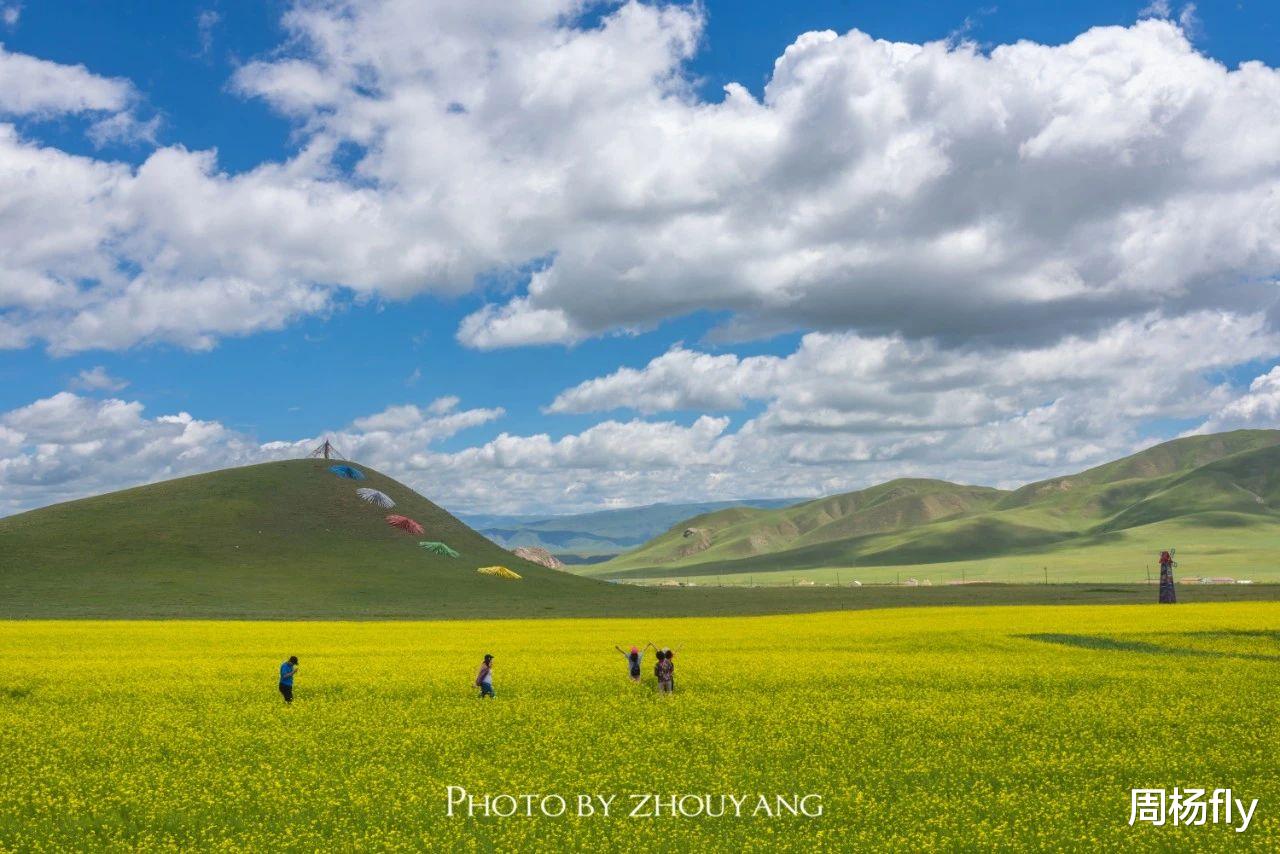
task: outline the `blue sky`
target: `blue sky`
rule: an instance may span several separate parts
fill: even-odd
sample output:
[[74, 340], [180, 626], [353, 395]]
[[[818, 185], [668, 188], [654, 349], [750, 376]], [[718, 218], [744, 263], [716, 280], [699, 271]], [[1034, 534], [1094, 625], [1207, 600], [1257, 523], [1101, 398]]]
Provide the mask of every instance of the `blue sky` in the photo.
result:
[[[829, 295], [802, 309], [755, 309], [739, 291], [704, 299], [700, 290], [720, 291], [714, 262], [690, 280], [688, 300], [669, 293], [609, 318], [607, 309], [545, 304], [574, 331], [481, 344], [458, 333], [468, 317], [518, 303], [530, 284], [528, 275], [489, 270], [444, 287], [378, 281], [347, 289], [339, 271], [297, 285], [326, 289], [327, 306], [241, 329], [213, 323], [203, 343], [167, 333], [140, 333], [105, 346], [52, 339], [39, 329], [0, 354], [0, 412], [14, 412], [68, 390], [97, 402], [113, 397], [141, 405], [147, 418], [184, 411], [250, 442], [293, 442], [341, 428], [393, 406], [457, 397], [456, 410], [504, 410], [461, 430], [433, 434], [429, 449], [406, 439], [399, 453], [457, 454], [500, 436], [577, 436], [603, 421], [659, 422], [689, 429], [701, 418], [727, 418], [721, 437], [797, 423], [767, 389], [746, 390], [724, 402], [674, 391], [676, 404], [639, 404], [627, 394], [663, 392], [662, 377], [643, 376], [585, 404], [550, 407], [561, 393], [628, 367], [639, 370], [670, 351], [734, 360], [732, 383], [804, 352], [803, 334], [890, 336], [917, 367], [952, 352], [995, 367], [1052, 340], [1011, 341], [1029, 307], [1010, 303], [1006, 333], [963, 324], [982, 307], [950, 305], [965, 282], [940, 283], [936, 320], [892, 303], [893, 284], [872, 276], [884, 299], [828, 311]], [[322, 137], [342, 143], [323, 173], [346, 191], [394, 192], [412, 179], [383, 171], [373, 180], [355, 164], [383, 143], [315, 128], [345, 108], [308, 107], [291, 114], [264, 71], [251, 81], [244, 69], [315, 58], [315, 48], [284, 20], [294, 6], [285, 2], [113, 3], [44, 1], [0, 4], [13, 12], [0, 32], [4, 50], [127, 82], [132, 91], [124, 108], [13, 110], [1, 117], [30, 146], [128, 170], [143, 169], [159, 150], [216, 151], [215, 173], [232, 180], [266, 164], [289, 162]], [[1080, 465], [1216, 420], [1218, 411], [1277, 363], [1266, 321], [1237, 355], [1207, 362], [1164, 390], [1181, 398], [1163, 407], [1158, 401], [1119, 416], [1113, 433], [1063, 433], [1064, 454], [1036, 457], [1041, 438], [1018, 440], [1022, 462], [996, 466], [975, 438], [951, 456], [895, 456], [894, 446], [948, 447], [957, 420], [951, 415], [887, 439], [870, 398], [797, 431], [810, 439], [777, 452], [785, 461], [818, 460], [815, 471], [773, 480], [759, 473], [715, 494], [716, 469], [737, 464], [708, 450], [696, 470], [648, 482], [643, 471], [622, 465], [597, 489], [588, 466], [543, 493], [496, 478], [492, 488], [456, 499], [468, 509], [582, 509], [598, 504], [824, 490], [916, 471], [1005, 483]], [[677, 62], [686, 103], [718, 104], [726, 84], [740, 83], [759, 104], [779, 55], [805, 31], [858, 29], [877, 39], [915, 44], [970, 41], [978, 55], [1020, 40], [1058, 47], [1099, 26], [1133, 27], [1140, 17], [1161, 19], [1190, 43], [1192, 53], [1235, 67], [1243, 61], [1280, 64], [1280, 14], [1260, 1], [1142, 7], [1120, 2], [977, 4], [968, 3], [708, 2], [688, 10], [697, 23], [696, 46]], [[1251, 258], [1248, 264], [1210, 259], [1196, 281], [1216, 280], [1212, 291], [1183, 283], [1153, 301], [1148, 283], [1094, 314], [1072, 300], [1061, 309], [1062, 335], [1103, 336], [1105, 320], [1159, 323], [1212, 310], [1240, 317], [1274, 315], [1268, 258]], [[15, 429], [15, 492], [8, 509], [186, 470], [177, 459], [88, 476], [84, 460], [35, 474], [39, 429]], [[1017, 418], [1079, 392], [1064, 382], [1046, 388], [1034, 404], [1000, 402], [968, 427], [986, 429], [998, 418]], [[106, 115], [127, 115], [135, 127], [156, 124], [105, 143], [89, 132]], [[606, 3], [575, 22], [536, 24], [589, 30], [623, 13]], [[621, 304], [650, 286], [643, 273], [616, 285]], [[792, 126], [789, 133], [839, 136], [818, 119]], [[147, 259], [114, 257], [119, 270], [145, 278]], [[94, 272], [75, 273], [74, 258], [57, 270], [95, 288]], [[116, 381], [87, 385], [76, 376], [99, 368]], [[406, 69], [380, 70], [384, 95]], [[398, 474], [425, 486], [428, 478], [408, 463]], [[921, 393], [882, 378], [888, 396]], [[980, 378], [964, 394], [980, 396], [997, 382]], [[23, 322], [40, 309], [0, 307]], [[432, 13], [426, 4], [413, 26], [432, 29]], [[1119, 263], [1082, 261], [1072, 277], [1093, 269]], [[792, 405], [824, 409], [820, 392]], [[662, 227], [644, 210], [637, 231]], [[562, 248], [555, 231], [545, 244], [553, 259]], [[383, 446], [375, 461], [394, 465], [396, 454]], [[1273, 178], [1269, 162], [1252, 173], [1263, 183]], [[592, 267], [584, 261], [580, 288], [591, 288]], [[453, 45], [475, 36], [460, 23]], [[449, 134], [444, 123], [411, 133]], [[574, 159], [609, 149], [605, 139]], [[574, 293], [558, 278], [547, 292]], [[800, 291], [811, 275], [780, 286]], [[518, 221], [506, 238], [522, 246]], [[200, 274], [218, 275], [216, 256]], [[500, 257], [521, 258], [519, 248], [506, 248]], [[1123, 264], [1142, 266], [1126, 249]], [[520, 117], [536, 130], [539, 116]], [[590, 220], [563, 229], [589, 230]]]
[[[131, 395], [156, 410], [187, 409], [270, 440], [320, 433], [392, 403], [428, 402], [443, 395], [458, 395], [471, 405], [505, 407], [510, 417], [451, 440], [455, 444], [486, 438], [503, 430], [568, 432], [589, 424], [587, 416], [546, 416], [539, 411], [562, 389], [623, 364], [642, 365], [677, 341], [698, 342], [712, 324], [704, 318], [684, 318], [643, 336], [607, 337], [573, 346], [528, 348], [520, 353], [480, 353], [459, 345], [453, 336], [461, 318], [480, 307], [480, 296], [439, 299], [428, 296], [393, 302], [347, 303], [329, 316], [306, 320], [281, 331], [222, 341], [211, 353], [161, 345], [116, 353], [96, 351], [72, 357], [50, 358], [37, 347], [0, 357], [0, 409], [13, 408], [62, 389], [79, 371], [99, 365], [130, 382]], [[23, 6], [19, 23], [2, 40], [9, 49], [135, 81], [150, 110], [161, 116], [160, 142], [218, 151], [219, 167], [234, 173], [290, 156], [297, 148], [291, 124], [261, 103], [228, 93], [228, 78], [243, 61], [272, 52], [286, 37], [278, 24], [288, 4], [279, 2], [124, 4], [42, 2]], [[742, 47], [731, 52], [701, 51], [692, 67], [713, 97], [724, 82], [742, 79], [759, 88], [778, 51], [797, 33], [833, 15], [827, 26], [855, 26], [850, 4], [815, 4], [806, 18], [768, 21], [771, 4], [761, 3], [741, 12], [731, 3], [723, 14], [710, 4], [711, 35], [724, 26], [724, 39]], [[84, 121], [34, 122], [27, 132], [69, 151], [139, 163], [149, 154], [149, 146], [130, 144], [96, 148], [83, 134]], [[737, 347], [735, 352], [784, 353], [794, 348], [794, 335]], [[923, 39], [944, 36], [963, 20], [937, 12], [936, 28], [919, 30]], [[207, 28], [210, 49], [204, 50], [199, 21], [209, 11], [218, 16]]]

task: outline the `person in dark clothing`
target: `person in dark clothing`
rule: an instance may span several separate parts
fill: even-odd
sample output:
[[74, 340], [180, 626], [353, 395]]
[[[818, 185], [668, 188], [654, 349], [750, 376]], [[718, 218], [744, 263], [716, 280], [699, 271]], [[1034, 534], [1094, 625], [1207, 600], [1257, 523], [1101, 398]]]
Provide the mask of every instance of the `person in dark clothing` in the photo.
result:
[[658, 683], [658, 692], [666, 694], [673, 693], [674, 687], [674, 666], [673, 662], [674, 652], [669, 648], [663, 648], [657, 652], [657, 661], [654, 672]]
[[484, 697], [494, 698], [494, 691], [492, 681], [492, 663], [494, 657], [490, 654], [486, 654], [473, 684], [480, 689], [479, 698], [483, 699]]
[[293, 680], [298, 668], [298, 660], [297, 656], [292, 656], [280, 665], [280, 669], [279, 690], [287, 704], [291, 704], [293, 699]]

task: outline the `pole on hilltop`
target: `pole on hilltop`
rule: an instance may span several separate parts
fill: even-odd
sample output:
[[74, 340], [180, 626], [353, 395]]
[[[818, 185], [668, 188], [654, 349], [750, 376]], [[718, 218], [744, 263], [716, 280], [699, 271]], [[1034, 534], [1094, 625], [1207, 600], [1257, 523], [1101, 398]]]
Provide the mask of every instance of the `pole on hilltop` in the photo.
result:
[[322, 458], [325, 460], [336, 459], [343, 460], [345, 458], [330, 441], [326, 438], [321, 445], [312, 450], [308, 456], [312, 458]]

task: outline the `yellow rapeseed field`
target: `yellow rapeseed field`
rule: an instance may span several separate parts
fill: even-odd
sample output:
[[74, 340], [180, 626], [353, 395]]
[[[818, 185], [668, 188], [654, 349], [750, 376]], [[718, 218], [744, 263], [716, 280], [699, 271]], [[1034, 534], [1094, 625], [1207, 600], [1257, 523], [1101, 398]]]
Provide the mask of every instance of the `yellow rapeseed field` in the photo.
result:
[[[466, 849], [811, 850], [988, 848], [1274, 850], [1280, 845], [1280, 784], [1276, 776], [1280, 605], [1238, 604], [1171, 607], [1017, 607], [875, 611], [761, 618], [394, 623], [0, 622], [0, 849], [22, 851], [139, 849], [302, 850]], [[1131, 788], [1223, 787], [1260, 805], [1244, 834], [1225, 826], [1129, 826]], [[744, 815], [628, 817], [638, 794], [746, 797]], [[654, 693], [651, 652], [644, 661], [644, 684], [632, 685], [614, 646], [647, 641], [677, 648], [674, 696]], [[447, 815], [450, 785], [478, 798], [505, 793], [522, 799], [512, 817]], [[291, 653], [301, 658], [292, 708], [276, 692], [278, 665]], [[471, 681], [484, 653], [494, 653], [495, 700], [477, 700]], [[610, 815], [574, 816], [579, 795], [615, 798]], [[539, 814], [545, 795], [562, 795], [570, 806], [562, 817]], [[810, 817], [783, 808], [807, 794]], [[771, 802], [770, 813], [755, 812], [761, 793]], [[710, 802], [699, 798], [682, 804], [693, 813]]]

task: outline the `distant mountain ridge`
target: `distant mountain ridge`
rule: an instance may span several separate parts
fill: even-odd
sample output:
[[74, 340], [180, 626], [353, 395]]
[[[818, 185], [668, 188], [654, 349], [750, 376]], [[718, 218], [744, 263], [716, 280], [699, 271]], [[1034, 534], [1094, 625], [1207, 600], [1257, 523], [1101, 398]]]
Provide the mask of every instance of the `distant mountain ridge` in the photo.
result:
[[1074, 475], [1053, 478], [1009, 491], [922, 479], [897, 480], [853, 492], [775, 509], [734, 508], [700, 515], [682, 521], [635, 550], [586, 571], [612, 578], [711, 575], [823, 568], [933, 564], [1089, 547], [1147, 526], [1176, 522], [1207, 531], [1229, 545], [1230, 531], [1280, 524], [1280, 430], [1241, 431], [1176, 439]]
[[607, 559], [643, 544], [684, 518], [733, 507], [770, 508], [788, 506], [797, 501], [793, 498], [658, 504], [566, 515], [530, 515], [458, 514], [461, 519], [487, 537], [505, 548], [543, 548], [567, 563], [581, 563]]

